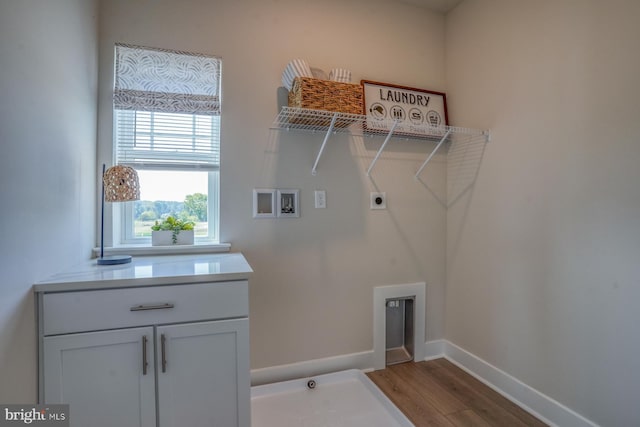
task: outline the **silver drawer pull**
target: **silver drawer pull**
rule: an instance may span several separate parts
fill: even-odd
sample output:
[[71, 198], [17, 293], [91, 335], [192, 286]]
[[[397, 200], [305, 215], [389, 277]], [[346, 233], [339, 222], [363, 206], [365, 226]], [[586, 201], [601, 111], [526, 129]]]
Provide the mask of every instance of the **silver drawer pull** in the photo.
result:
[[166, 371], [167, 366], [166, 349], [166, 341], [165, 334], [161, 334], [161, 360], [162, 372], [165, 373]]
[[146, 335], [144, 335], [142, 340], [143, 356], [143, 375], [147, 375], [147, 369], [148, 365], [147, 356], [147, 344], [148, 340]]
[[139, 311], [154, 310], [169, 309], [174, 308], [174, 304], [168, 303], [164, 303], [166, 304], [148, 305], [140, 305], [134, 306], [130, 308], [130, 311]]

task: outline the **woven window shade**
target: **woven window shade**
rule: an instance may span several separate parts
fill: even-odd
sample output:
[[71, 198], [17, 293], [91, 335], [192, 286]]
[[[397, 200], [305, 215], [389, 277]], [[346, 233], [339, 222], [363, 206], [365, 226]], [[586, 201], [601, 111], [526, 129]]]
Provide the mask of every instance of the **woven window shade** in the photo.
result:
[[220, 115], [220, 74], [221, 62], [219, 58], [200, 54], [152, 48], [146, 48], [122, 44], [116, 44], [115, 60], [114, 109], [191, 114]]
[[203, 170], [214, 171], [219, 169], [220, 159], [220, 76], [221, 62], [219, 58], [199, 54], [116, 44], [116, 55], [114, 105], [116, 149], [116, 163], [131, 166], [137, 169]]

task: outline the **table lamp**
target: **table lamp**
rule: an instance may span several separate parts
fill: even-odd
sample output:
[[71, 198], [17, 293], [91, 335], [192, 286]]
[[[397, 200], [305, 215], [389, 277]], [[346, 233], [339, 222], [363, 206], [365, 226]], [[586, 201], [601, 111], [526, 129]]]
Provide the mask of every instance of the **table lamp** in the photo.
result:
[[126, 166], [118, 165], [111, 167], [106, 171], [106, 164], [103, 164], [102, 173], [102, 194], [101, 217], [101, 237], [100, 256], [97, 260], [97, 265], [112, 265], [130, 263], [132, 258], [130, 255], [120, 255], [104, 256], [104, 213], [105, 201], [110, 202], [121, 202], [139, 200], [140, 196], [139, 180], [136, 172], [133, 168]]

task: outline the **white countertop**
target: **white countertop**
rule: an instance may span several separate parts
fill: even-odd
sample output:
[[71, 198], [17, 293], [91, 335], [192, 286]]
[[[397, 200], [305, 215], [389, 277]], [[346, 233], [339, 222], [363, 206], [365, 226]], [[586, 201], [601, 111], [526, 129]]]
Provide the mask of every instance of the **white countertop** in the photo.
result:
[[131, 263], [116, 265], [98, 265], [95, 259], [86, 262], [51, 277], [34, 285], [34, 292], [54, 292], [163, 285], [241, 280], [247, 280], [253, 271], [244, 257], [241, 253], [229, 253], [225, 254], [201, 254], [150, 256], [137, 256], [133, 258]]

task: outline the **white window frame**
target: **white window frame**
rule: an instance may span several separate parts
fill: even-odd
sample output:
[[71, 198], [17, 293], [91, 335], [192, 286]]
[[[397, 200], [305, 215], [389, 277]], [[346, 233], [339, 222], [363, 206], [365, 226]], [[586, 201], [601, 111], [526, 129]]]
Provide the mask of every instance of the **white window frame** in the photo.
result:
[[[208, 191], [207, 198], [208, 210], [207, 214], [208, 234], [206, 237], [202, 236], [195, 236], [195, 245], [214, 244], [219, 244], [219, 171], [208, 171]], [[134, 216], [133, 203], [123, 203], [116, 213], [121, 217], [113, 224], [119, 224], [120, 233], [119, 238], [120, 245], [145, 244], [147, 245], [151, 243], [151, 237], [135, 237], [135, 221]]]
[[[165, 145], [155, 152], [149, 151], [145, 154], [134, 149], [135, 139], [129, 140], [125, 131], [124, 146], [118, 146], [118, 110], [217, 116], [220, 121], [220, 71], [221, 63], [219, 58], [201, 54], [125, 45], [117, 43], [116, 48], [116, 72], [115, 76], [113, 122], [114, 163], [128, 165], [140, 170], [170, 171], [175, 170], [207, 172], [208, 176], [207, 213], [208, 233], [206, 237], [196, 237], [195, 244], [219, 244], [220, 179], [219, 174], [220, 122], [217, 122], [217, 145], [202, 146], [197, 143], [190, 154], [182, 151], [181, 146]], [[135, 237], [134, 203], [124, 203], [113, 209], [113, 235], [115, 245], [150, 245], [151, 237]], [[159, 65], [163, 73], [148, 73], [148, 58], [152, 58], [155, 64], [173, 64], [167, 67]], [[176, 157], [162, 155], [174, 149], [176, 150]], [[131, 123], [125, 118], [122, 124], [136, 123], [136, 116]], [[137, 68], [136, 63], [145, 64]]]

